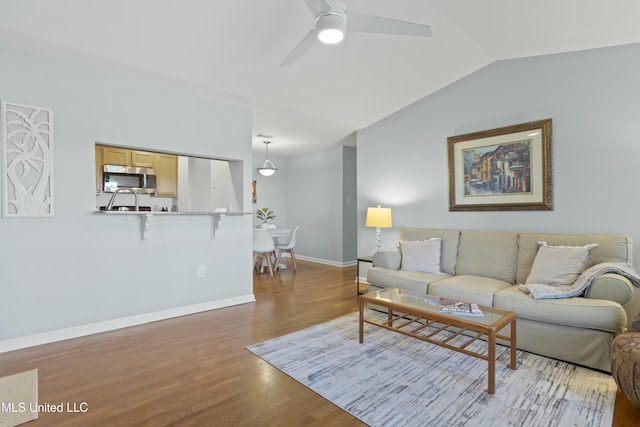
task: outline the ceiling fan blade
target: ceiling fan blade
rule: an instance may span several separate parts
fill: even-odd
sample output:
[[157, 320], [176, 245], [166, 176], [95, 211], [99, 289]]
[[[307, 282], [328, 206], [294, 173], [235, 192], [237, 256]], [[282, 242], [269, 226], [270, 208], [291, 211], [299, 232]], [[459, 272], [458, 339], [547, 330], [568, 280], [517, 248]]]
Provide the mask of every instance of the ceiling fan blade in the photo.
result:
[[328, 12], [331, 8], [331, 5], [328, 0], [304, 0], [307, 6], [315, 16], [318, 16], [319, 14]]
[[347, 11], [348, 26], [348, 30], [353, 32], [376, 33], [430, 37], [432, 34], [430, 26], [383, 17]]
[[316, 29], [309, 31], [306, 35], [298, 44], [289, 54], [286, 59], [282, 62], [280, 66], [287, 66], [292, 64], [305, 54], [312, 48], [317, 44], [317, 38]]

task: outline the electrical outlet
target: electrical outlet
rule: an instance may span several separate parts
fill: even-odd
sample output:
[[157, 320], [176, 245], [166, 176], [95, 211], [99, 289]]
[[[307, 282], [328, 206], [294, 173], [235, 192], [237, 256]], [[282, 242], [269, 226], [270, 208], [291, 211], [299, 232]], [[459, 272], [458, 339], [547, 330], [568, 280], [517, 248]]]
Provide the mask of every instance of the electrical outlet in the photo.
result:
[[201, 265], [199, 266], [197, 266], [197, 279], [202, 279], [206, 277], [206, 271], [205, 266]]

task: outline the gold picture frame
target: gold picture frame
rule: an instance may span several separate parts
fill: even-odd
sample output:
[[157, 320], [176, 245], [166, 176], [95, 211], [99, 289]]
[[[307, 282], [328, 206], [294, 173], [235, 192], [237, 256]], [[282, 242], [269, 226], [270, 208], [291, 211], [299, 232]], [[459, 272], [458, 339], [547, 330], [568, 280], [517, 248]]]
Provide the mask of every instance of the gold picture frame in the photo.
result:
[[551, 156], [552, 118], [542, 120], [456, 136], [448, 137], [449, 197], [449, 211], [506, 211], [529, 210], [553, 210], [552, 189], [552, 167]]

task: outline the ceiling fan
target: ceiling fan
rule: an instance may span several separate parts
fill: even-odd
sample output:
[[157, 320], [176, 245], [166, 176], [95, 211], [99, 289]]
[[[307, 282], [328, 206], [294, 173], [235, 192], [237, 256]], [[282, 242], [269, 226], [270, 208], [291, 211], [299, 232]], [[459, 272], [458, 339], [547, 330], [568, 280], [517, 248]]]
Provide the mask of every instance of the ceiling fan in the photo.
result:
[[348, 11], [342, 2], [335, 0], [305, 0], [306, 4], [315, 17], [315, 25], [298, 44], [282, 63], [281, 66], [291, 65], [316, 45], [318, 41], [327, 44], [334, 44], [339, 42], [343, 39], [347, 29], [352, 32], [377, 33], [428, 37], [432, 35], [431, 28], [425, 25], [366, 14]]

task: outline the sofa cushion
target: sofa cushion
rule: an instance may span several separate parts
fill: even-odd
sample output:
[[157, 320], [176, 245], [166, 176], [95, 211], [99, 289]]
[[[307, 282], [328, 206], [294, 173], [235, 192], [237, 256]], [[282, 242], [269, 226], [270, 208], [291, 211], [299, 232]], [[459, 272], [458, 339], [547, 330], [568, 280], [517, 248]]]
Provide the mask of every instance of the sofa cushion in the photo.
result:
[[518, 234], [510, 232], [488, 231], [462, 231], [460, 237], [456, 274], [484, 276], [514, 283], [517, 263], [518, 247]]
[[494, 300], [494, 307], [516, 312], [517, 317], [546, 323], [599, 330], [616, 333], [621, 332], [627, 323], [627, 317], [623, 308], [616, 302], [598, 299], [588, 299], [581, 297], [574, 297], [559, 299], [535, 300], [528, 295], [519, 290], [517, 286], [512, 286], [496, 293]]
[[628, 236], [621, 234], [552, 234], [530, 233], [520, 233], [517, 263], [516, 283], [525, 283], [529, 275], [538, 250], [538, 241], [545, 241], [550, 245], [580, 246], [594, 243], [599, 245], [591, 253], [591, 260], [587, 267], [604, 262], [614, 262], [633, 263], [632, 254], [632, 245]]
[[399, 288], [406, 289], [422, 293], [427, 293], [429, 284], [434, 281], [452, 276], [445, 274], [435, 274], [420, 272], [405, 270], [391, 270], [374, 266], [373, 268], [368, 269], [367, 276], [367, 282], [375, 285], [381, 288]]
[[411, 227], [400, 227], [398, 234], [398, 242], [405, 240], [424, 240], [432, 238], [439, 238], [442, 240], [441, 245], [441, 258], [440, 263], [441, 271], [448, 274], [455, 274], [455, 269], [458, 251], [460, 231], [453, 229], [435, 229]]
[[525, 284], [567, 285], [573, 284], [584, 270], [590, 259], [590, 253], [598, 244], [592, 244], [581, 246], [551, 246], [543, 241], [539, 243], [539, 248], [529, 275]]
[[428, 287], [429, 294], [436, 295], [442, 297], [460, 300], [487, 306], [492, 306], [495, 293], [501, 290], [512, 286], [512, 284], [502, 280], [486, 277], [470, 275], [457, 275], [432, 282]]
[[432, 238], [427, 240], [409, 241], [404, 240], [400, 241], [401, 261], [401, 270], [407, 270], [416, 271], [436, 274], [440, 274], [441, 242], [441, 238]]

